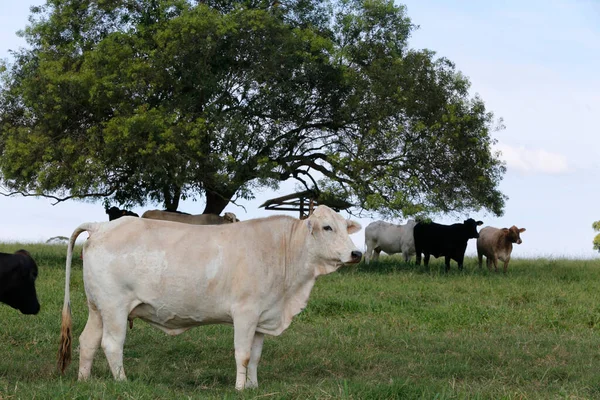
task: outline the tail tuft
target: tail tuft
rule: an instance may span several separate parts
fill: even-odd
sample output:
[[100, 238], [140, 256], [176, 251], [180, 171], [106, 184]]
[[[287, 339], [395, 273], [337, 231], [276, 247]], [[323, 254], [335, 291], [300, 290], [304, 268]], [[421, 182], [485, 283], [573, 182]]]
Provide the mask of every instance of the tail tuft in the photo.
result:
[[63, 309], [62, 317], [61, 332], [60, 342], [58, 354], [58, 361], [57, 366], [60, 373], [63, 374], [66, 369], [70, 363], [72, 358], [72, 323], [70, 305], [69, 305]]

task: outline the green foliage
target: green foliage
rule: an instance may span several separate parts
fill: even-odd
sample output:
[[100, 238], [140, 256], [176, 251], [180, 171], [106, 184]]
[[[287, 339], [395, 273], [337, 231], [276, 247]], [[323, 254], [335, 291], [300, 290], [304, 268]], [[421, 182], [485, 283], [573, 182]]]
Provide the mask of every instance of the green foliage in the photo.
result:
[[264, 186], [277, 187], [279, 182], [293, 177], [306, 186], [343, 197], [360, 207], [385, 213], [411, 214], [486, 209], [501, 215], [505, 198], [497, 189], [505, 167], [491, 150], [494, 119], [479, 97], [469, 97], [469, 81], [446, 58], [436, 58], [432, 51], [409, 49], [408, 39], [415, 28], [402, 7], [389, 0], [272, 1], [101, 0], [48, 0], [45, 6], [33, 8], [31, 22], [23, 34], [32, 49], [15, 52], [15, 62], [0, 73], [0, 168], [3, 184], [15, 191], [76, 196], [107, 196], [119, 203], [162, 202], [175, 209], [179, 198], [207, 196], [207, 211], [220, 212], [233, 197], [252, 198], [254, 189]]
[[468, 398], [505, 399], [598, 398], [600, 383], [596, 369], [600, 356], [596, 350], [600, 345], [600, 292], [596, 289], [600, 276], [600, 260], [512, 259], [508, 275], [477, 268], [475, 259], [467, 259], [464, 272], [443, 273], [443, 259], [433, 259], [429, 269], [401, 262], [395, 257], [382, 257], [381, 262], [343, 268], [337, 273], [320, 278], [316, 283], [306, 308], [280, 337], [266, 337], [259, 369], [259, 389], [236, 393], [232, 327], [219, 325], [199, 327], [173, 338], [137, 319], [128, 331], [124, 351], [127, 382], [114, 382], [102, 350], [97, 351], [90, 382], [77, 382], [79, 336], [86, 322], [87, 312], [80, 259], [75, 256], [71, 286], [73, 319], [74, 361], [62, 378], [56, 371], [56, 358], [63, 298], [66, 245], [0, 244], [0, 251], [11, 252], [21, 248], [27, 248], [40, 265], [37, 287], [42, 309], [37, 316], [25, 316], [4, 305], [0, 305], [0, 355], [0, 398], [124, 398], [147, 399], [165, 398], [242, 399], [266, 398], [305, 399], [339, 398], [352, 399], [464, 399]]
[[[593, 241], [593, 249], [598, 250], [600, 253], [600, 234], [599, 234], [597, 235], [596, 235]], [[595, 221], [592, 225], [592, 227], [596, 232], [600, 232], [600, 221]]]

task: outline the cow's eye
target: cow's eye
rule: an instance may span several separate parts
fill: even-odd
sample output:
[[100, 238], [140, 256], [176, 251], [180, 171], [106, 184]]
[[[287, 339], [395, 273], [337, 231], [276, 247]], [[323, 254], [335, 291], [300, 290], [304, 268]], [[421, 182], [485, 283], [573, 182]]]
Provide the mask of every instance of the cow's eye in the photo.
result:
[[330, 227], [332, 226], [327, 226], [329, 225], [325, 226], [324, 225], [323, 230], [327, 231], [331, 231], [334, 230]]

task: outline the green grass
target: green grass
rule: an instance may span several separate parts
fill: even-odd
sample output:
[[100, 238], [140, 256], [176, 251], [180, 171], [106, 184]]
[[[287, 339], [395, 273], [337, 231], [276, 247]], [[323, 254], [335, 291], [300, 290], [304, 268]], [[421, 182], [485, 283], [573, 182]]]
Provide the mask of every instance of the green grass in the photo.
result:
[[457, 271], [454, 263], [449, 274], [443, 273], [443, 259], [433, 259], [429, 269], [401, 262], [398, 258], [384, 258], [380, 263], [348, 267], [318, 280], [307, 306], [281, 337], [266, 337], [259, 369], [259, 389], [238, 393], [233, 389], [235, 382], [235, 364], [233, 352], [233, 329], [227, 325], [196, 328], [176, 337], [170, 337], [138, 320], [128, 332], [124, 361], [128, 382], [114, 382], [101, 349], [97, 353], [90, 382], [76, 382], [78, 364], [77, 341], [87, 318], [80, 259], [75, 258], [71, 285], [75, 342], [74, 362], [62, 378], [55, 369], [64, 286], [64, 261], [67, 246], [3, 244], [0, 251], [11, 252], [25, 246], [39, 263], [40, 273], [37, 285], [42, 310], [38, 316], [25, 316], [6, 306], [0, 306], [0, 399], [65, 398], [119, 398], [124, 399], [207, 398], [390, 399], [575, 399], [600, 398], [600, 260], [566, 260], [556, 259], [512, 260], [507, 275], [479, 270], [474, 259], [466, 260], [464, 273]]

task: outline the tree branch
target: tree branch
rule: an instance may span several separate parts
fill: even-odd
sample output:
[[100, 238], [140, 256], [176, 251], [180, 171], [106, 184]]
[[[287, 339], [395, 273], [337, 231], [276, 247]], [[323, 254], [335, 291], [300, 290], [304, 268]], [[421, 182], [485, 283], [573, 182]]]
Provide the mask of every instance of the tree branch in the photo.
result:
[[106, 192], [95, 193], [91, 193], [80, 195], [72, 195], [64, 197], [60, 197], [52, 195], [35, 193], [30, 193], [19, 191], [15, 191], [7, 193], [0, 191], [0, 195], [7, 197], [11, 197], [16, 195], [20, 195], [24, 197], [42, 197], [57, 200], [50, 205], [54, 205], [53, 206], [62, 202], [72, 199], [80, 199], [92, 197], [106, 197], [112, 195], [117, 189], [111, 189]]

